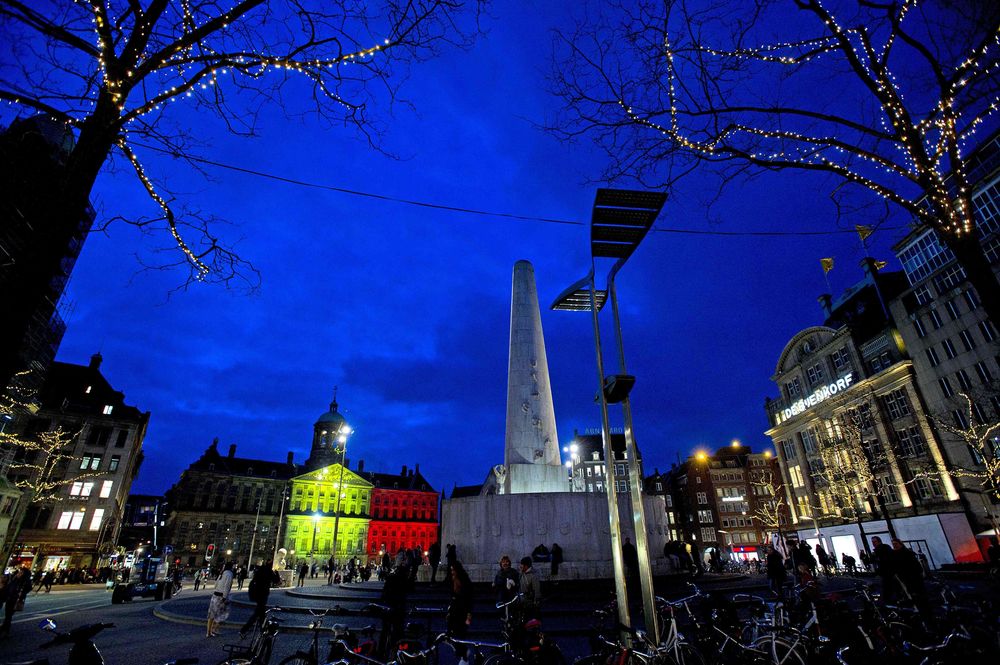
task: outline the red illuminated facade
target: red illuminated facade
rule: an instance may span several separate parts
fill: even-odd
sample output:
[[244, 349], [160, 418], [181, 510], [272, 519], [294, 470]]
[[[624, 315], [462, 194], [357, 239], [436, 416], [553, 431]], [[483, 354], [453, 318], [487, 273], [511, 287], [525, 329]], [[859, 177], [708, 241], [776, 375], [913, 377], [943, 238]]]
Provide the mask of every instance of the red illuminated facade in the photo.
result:
[[439, 523], [438, 517], [439, 495], [420, 474], [419, 466], [408, 471], [405, 465], [399, 475], [369, 472], [360, 474], [373, 485], [371, 492], [371, 519], [368, 530], [367, 552], [370, 557], [378, 556], [384, 549], [392, 556], [402, 548], [418, 548], [424, 552], [438, 539]]

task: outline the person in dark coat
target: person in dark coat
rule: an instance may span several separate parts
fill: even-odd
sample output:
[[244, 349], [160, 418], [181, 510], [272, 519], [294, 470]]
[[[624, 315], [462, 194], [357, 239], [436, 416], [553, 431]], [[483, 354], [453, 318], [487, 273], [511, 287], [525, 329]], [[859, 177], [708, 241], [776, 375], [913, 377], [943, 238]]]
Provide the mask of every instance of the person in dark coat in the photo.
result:
[[447, 564], [450, 569], [457, 561], [457, 550], [455, 544], [448, 544], [446, 548], [446, 553], [445, 555]]
[[309, 566], [307, 562], [303, 562], [300, 567], [298, 573], [298, 581], [297, 585], [300, 587], [304, 586], [304, 581], [309, 572]]
[[496, 594], [497, 603], [504, 603], [513, 599], [517, 594], [519, 589], [520, 577], [517, 571], [513, 569], [511, 558], [507, 555], [503, 555], [498, 563], [500, 567], [494, 578], [493, 584], [493, 588]]
[[768, 545], [767, 549], [766, 564], [766, 573], [770, 590], [776, 596], [780, 596], [787, 577], [784, 559], [780, 552], [772, 545]]
[[[449, 579], [451, 587], [451, 600], [447, 612], [446, 620], [447, 632], [454, 637], [464, 638], [468, 631], [472, 621], [472, 612], [474, 601], [472, 582], [460, 562], [456, 561], [449, 565]], [[459, 659], [457, 665], [468, 665], [466, 647], [458, 647], [455, 652]], [[453, 544], [448, 547], [453, 548]]]
[[256, 604], [253, 612], [240, 631], [240, 640], [244, 639], [255, 625], [263, 622], [271, 588], [275, 586], [280, 586], [280, 578], [272, 567], [272, 563], [266, 561], [256, 568], [254, 575], [249, 584], [248, 593], [249, 600]]
[[441, 547], [439, 542], [436, 541], [430, 545], [428, 552], [429, 564], [431, 568], [431, 583], [435, 585], [437, 571], [440, 563], [441, 555]]
[[402, 639], [407, 611], [407, 599], [411, 583], [408, 577], [408, 571], [404, 568], [397, 568], [388, 575], [384, 584], [380, 600], [382, 604], [389, 608], [385, 618], [387, 630], [381, 637], [380, 652], [389, 654], [389, 645], [395, 645], [399, 639]]
[[625, 537], [622, 549], [623, 562], [625, 567], [626, 576], [630, 578], [634, 577], [638, 575], [638, 554], [636, 548], [631, 542], [629, 537]]
[[898, 585], [896, 581], [896, 572], [893, 551], [890, 546], [882, 542], [881, 538], [876, 536], [871, 538], [872, 550], [871, 558], [876, 571], [882, 580], [882, 599], [887, 601], [896, 597], [898, 593]]
[[9, 635], [11, 625], [14, 613], [18, 610], [18, 605], [22, 603], [32, 587], [30, 571], [26, 567], [21, 567], [7, 577], [3, 591], [4, 595], [3, 602], [5, 610], [4, 620], [0, 629], [0, 637]]
[[563, 552], [561, 547], [556, 543], [553, 544], [550, 550], [551, 560], [551, 576], [557, 576], [559, 566], [563, 561]]
[[923, 602], [924, 592], [923, 568], [914, 552], [908, 548], [897, 538], [892, 538], [892, 559], [898, 585], [902, 594], [911, 598], [920, 606]]

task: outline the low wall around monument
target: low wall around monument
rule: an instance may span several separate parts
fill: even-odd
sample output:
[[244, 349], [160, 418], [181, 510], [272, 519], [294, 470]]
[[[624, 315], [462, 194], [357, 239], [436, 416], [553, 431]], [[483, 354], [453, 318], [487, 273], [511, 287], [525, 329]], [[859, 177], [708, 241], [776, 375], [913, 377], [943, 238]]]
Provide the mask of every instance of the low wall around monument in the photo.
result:
[[[607, 502], [605, 494], [580, 492], [490, 495], [446, 500], [442, 502], [442, 551], [448, 542], [456, 545], [458, 557], [474, 581], [491, 581], [497, 570], [499, 558], [506, 553], [516, 563], [522, 556], [529, 556], [540, 543], [549, 548], [556, 542], [563, 549], [564, 562], [559, 571], [558, 579], [595, 579], [612, 577], [611, 546]], [[663, 497], [645, 496], [644, 508], [651, 563], [655, 575], [672, 573], [663, 554], [663, 547], [669, 535]], [[623, 539], [628, 536], [635, 543], [631, 504], [627, 495], [619, 495], [619, 512]], [[543, 580], [551, 578], [549, 563], [535, 563], [535, 570]]]

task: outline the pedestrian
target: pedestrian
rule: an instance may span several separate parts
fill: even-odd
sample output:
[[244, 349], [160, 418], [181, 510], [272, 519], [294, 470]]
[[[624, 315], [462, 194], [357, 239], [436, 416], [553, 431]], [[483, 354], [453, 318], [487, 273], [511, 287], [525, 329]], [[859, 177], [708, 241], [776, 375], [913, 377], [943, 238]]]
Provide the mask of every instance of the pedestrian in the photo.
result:
[[24, 608], [25, 597], [32, 587], [30, 570], [22, 566], [5, 578], [6, 582], [4, 586], [4, 596], [3, 600], [5, 611], [4, 620], [0, 629], [0, 636], [5, 636], [9, 634], [14, 613]]
[[272, 567], [272, 562], [266, 561], [257, 567], [249, 584], [248, 593], [249, 600], [255, 603], [255, 607], [250, 617], [240, 631], [240, 639], [243, 640], [253, 627], [257, 624], [263, 623], [270, 591], [273, 586], [280, 586], [280, 578]]
[[208, 610], [207, 631], [206, 637], [214, 637], [218, 635], [219, 625], [227, 619], [229, 614], [229, 599], [232, 589], [234, 579], [232, 562], [226, 562], [222, 573], [216, 582]]
[[335, 560], [332, 553], [328, 560], [327, 565], [327, 586], [331, 586], [333, 584], [333, 580], [335, 568]]
[[300, 567], [298, 573], [298, 581], [297, 586], [301, 587], [304, 586], [304, 581], [309, 571], [309, 566], [307, 562], [303, 562]]
[[440, 563], [441, 555], [441, 547], [439, 541], [435, 541], [429, 548], [428, 553], [431, 570], [431, 584], [436, 584], [436, 574]]
[[247, 566], [241, 566], [237, 575], [238, 587], [237, 585], [238, 590], [242, 590], [245, 582], [248, 576], [248, 570]]
[[403, 568], [396, 568], [386, 579], [380, 599], [382, 604], [388, 608], [385, 617], [385, 629], [380, 638], [380, 653], [388, 653], [388, 646], [396, 644], [398, 640], [402, 639], [407, 611], [407, 597], [411, 587], [407, 571]]
[[631, 542], [629, 537], [625, 537], [622, 547], [622, 553], [623, 561], [627, 578], [632, 578], [638, 576], [638, 556], [636, 548]]
[[892, 551], [891, 558], [899, 589], [920, 608], [924, 605], [924, 571], [915, 553], [904, 545], [898, 538], [892, 538]]
[[551, 574], [553, 577], [558, 575], [558, 570], [559, 566], [563, 561], [563, 552], [561, 547], [557, 543], [553, 543], [552, 547], [550, 551], [551, 555]]
[[457, 547], [453, 544], [448, 544], [446, 548], [446, 553], [445, 555], [447, 564], [449, 569], [458, 561], [457, 554]]
[[845, 553], [842, 556], [842, 561], [845, 569], [848, 574], [853, 576], [857, 574], [856, 560], [851, 556]]
[[781, 592], [787, 578], [787, 574], [785, 566], [784, 559], [779, 551], [772, 545], [767, 545], [766, 568], [766, 573], [770, 591], [777, 597], [781, 597]]
[[821, 544], [817, 544], [815, 551], [815, 555], [819, 566], [828, 577], [831, 573], [830, 569], [831, 563], [829, 556]]
[[532, 619], [538, 619], [541, 597], [541, 585], [533, 570], [531, 557], [523, 557], [520, 562], [520, 571], [519, 590], [521, 597], [522, 617], [520, 623], [522, 624]]
[[[449, 577], [451, 588], [451, 600], [447, 611], [446, 622], [448, 635], [462, 639], [467, 634], [472, 621], [472, 611], [474, 600], [472, 583], [462, 564], [456, 560], [448, 565]], [[469, 665], [467, 658], [467, 650], [466, 646], [458, 645], [455, 650], [459, 665]], [[453, 551], [454, 545], [449, 545], [449, 551]]]
[[892, 547], [882, 542], [880, 537], [876, 536], [871, 538], [872, 550], [871, 560], [878, 574], [882, 580], [882, 600], [887, 601], [895, 598], [898, 594], [898, 587]]
[[513, 569], [511, 559], [505, 554], [500, 558], [499, 563], [500, 567], [494, 578], [492, 587], [496, 595], [497, 604], [505, 603], [511, 600], [519, 593], [520, 577], [517, 571]]
[[859, 555], [861, 562], [865, 572], [870, 572], [872, 564], [869, 555], [865, 552], [861, 552]]

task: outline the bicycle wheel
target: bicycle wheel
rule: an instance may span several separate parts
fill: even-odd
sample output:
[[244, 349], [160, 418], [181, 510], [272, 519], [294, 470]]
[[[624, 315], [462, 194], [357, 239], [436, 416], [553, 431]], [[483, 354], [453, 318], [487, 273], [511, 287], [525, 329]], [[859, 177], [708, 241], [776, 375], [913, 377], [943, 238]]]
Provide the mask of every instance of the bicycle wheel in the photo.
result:
[[280, 665], [319, 665], [316, 659], [308, 653], [304, 652], [297, 652], [281, 661]]
[[498, 654], [494, 654], [481, 661], [481, 665], [524, 665], [523, 661], [511, 654], [505, 653], [500, 653]]
[[702, 654], [694, 645], [686, 643], [679, 643], [673, 649], [667, 653], [670, 663], [677, 665], [705, 665], [705, 660]]
[[774, 636], [766, 636], [756, 641], [752, 647], [770, 655], [773, 665], [807, 665], [808, 657], [805, 645], [801, 642], [790, 642], [780, 637]]

